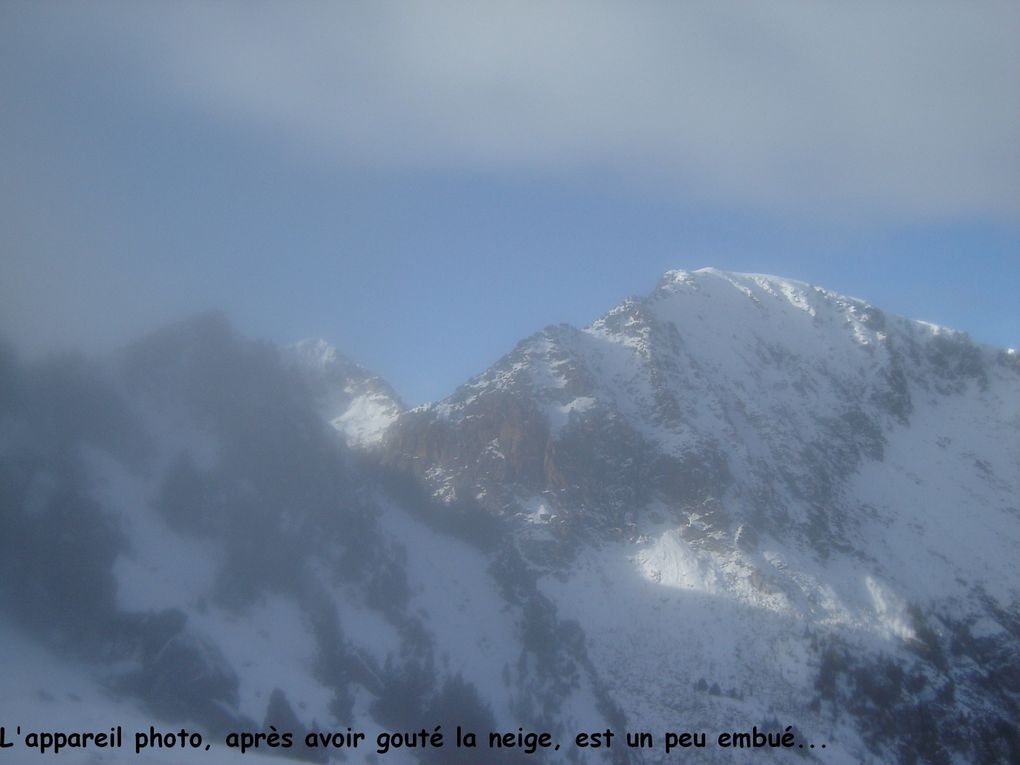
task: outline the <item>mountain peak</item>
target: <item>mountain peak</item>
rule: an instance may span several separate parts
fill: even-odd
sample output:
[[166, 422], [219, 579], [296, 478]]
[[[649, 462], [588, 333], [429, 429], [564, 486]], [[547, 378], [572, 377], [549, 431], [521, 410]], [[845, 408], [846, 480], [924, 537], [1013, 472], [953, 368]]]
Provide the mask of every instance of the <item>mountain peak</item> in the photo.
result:
[[336, 348], [323, 339], [319, 338], [307, 338], [294, 343], [291, 347], [294, 353], [306, 364], [323, 367], [327, 367], [337, 363], [340, 356]]
[[[777, 529], [812, 529], [802, 544], [820, 551], [843, 545], [842, 517], [853, 517], [853, 509], [839, 510], [841, 488], [867, 459], [878, 459], [895, 429], [909, 425], [916, 410], [933, 396], [984, 390], [999, 372], [991, 357], [960, 334], [937, 333], [921, 323], [886, 314], [871, 304], [802, 282], [777, 276], [706, 269], [668, 271], [649, 296], [628, 298], [581, 331], [568, 326], [550, 327], [524, 340], [498, 362], [443, 401], [414, 411], [395, 426], [393, 453], [430, 454], [428, 479], [442, 497], [474, 496], [497, 514], [526, 506], [537, 496], [561, 518], [572, 515], [596, 526], [620, 528], [625, 514], [640, 518], [639, 507], [683, 507], [727, 497], [728, 519], [715, 530], [725, 539], [749, 528], [743, 507], [755, 506], [761, 535]], [[790, 457], [812, 444], [826, 444], [803, 469], [791, 470]], [[737, 498], [772, 495], [768, 501]]]
[[337, 351], [335, 347], [322, 339], [313, 338], [300, 341], [290, 346], [286, 351], [311, 388], [324, 418], [343, 435], [350, 446], [374, 446], [380, 442], [385, 432], [405, 408], [397, 394], [387, 382]]

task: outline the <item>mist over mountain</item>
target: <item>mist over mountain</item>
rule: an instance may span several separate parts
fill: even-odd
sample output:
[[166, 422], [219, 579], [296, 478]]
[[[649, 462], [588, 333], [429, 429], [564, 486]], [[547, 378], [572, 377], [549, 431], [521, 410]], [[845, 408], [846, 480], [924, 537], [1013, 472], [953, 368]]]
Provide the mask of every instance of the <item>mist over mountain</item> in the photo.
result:
[[[727, 750], [582, 749], [567, 745], [578, 731], [718, 731], [793, 727], [807, 748], [754, 755], [823, 763], [1020, 762], [1020, 362], [1014, 350], [977, 345], [961, 332], [891, 315], [866, 302], [789, 279], [704, 269], [667, 272], [651, 295], [626, 300], [584, 329], [557, 324], [532, 335], [443, 400], [408, 410], [388, 384], [319, 339], [283, 348], [245, 338], [218, 314], [203, 315], [158, 331], [107, 357], [64, 356], [27, 364], [0, 347], [0, 635], [10, 669], [0, 707], [4, 724], [57, 728], [163, 723], [196, 726], [214, 740], [231, 730], [434, 729], [549, 731], [564, 748], [535, 754], [445, 749], [387, 753], [377, 761], [395, 763], [733, 761]], [[237, 761], [221, 742], [195, 762]], [[328, 755], [295, 749], [285, 755], [325, 763]], [[347, 761], [373, 761], [371, 754], [349, 753]]]

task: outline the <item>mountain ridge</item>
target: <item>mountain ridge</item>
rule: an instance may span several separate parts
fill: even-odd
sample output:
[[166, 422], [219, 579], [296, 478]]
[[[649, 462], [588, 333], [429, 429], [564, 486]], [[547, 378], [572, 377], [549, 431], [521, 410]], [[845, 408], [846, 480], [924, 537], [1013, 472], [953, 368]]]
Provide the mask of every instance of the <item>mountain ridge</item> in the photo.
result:
[[[821, 762], [1010, 762], [1020, 756], [1020, 574], [1013, 552], [1020, 544], [1020, 372], [1014, 352], [975, 345], [962, 333], [893, 316], [866, 303], [789, 279], [704, 270], [667, 272], [648, 296], [625, 300], [583, 330], [557, 324], [532, 335], [442, 401], [406, 410], [388, 385], [320, 340], [283, 348], [244, 339], [219, 315], [206, 315], [151, 334], [110, 358], [23, 364], [11, 354], [0, 355], [0, 510], [8, 533], [0, 542], [1, 636], [39, 667], [39, 682], [22, 673], [0, 708], [2, 719], [96, 721], [104, 715], [200, 725], [209, 736], [267, 725], [408, 729], [431, 725], [547, 730], [566, 743], [575, 731], [780, 729], [795, 724], [799, 741], [827, 743]], [[31, 639], [75, 667], [75, 695], [89, 698], [89, 713], [64, 696], [57, 672], [23, 642]], [[398, 753], [393, 763], [477, 762], [471, 752]], [[506, 754], [502, 761], [587, 762], [576, 748], [559, 757]], [[665, 762], [663, 751], [616, 751], [616, 761]], [[702, 762], [729, 762], [724, 751], [705, 750]]]

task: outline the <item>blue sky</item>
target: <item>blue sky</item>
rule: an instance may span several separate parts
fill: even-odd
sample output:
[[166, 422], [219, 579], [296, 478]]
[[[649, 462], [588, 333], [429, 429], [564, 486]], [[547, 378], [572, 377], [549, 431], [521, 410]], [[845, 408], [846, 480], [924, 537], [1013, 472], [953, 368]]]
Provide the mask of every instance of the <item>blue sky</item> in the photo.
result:
[[814, 3], [688, 6], [557, 3], [302, 6], [287, 4], [5, 4], [0, 11], [0, 93], [3, 97], [0, 257], [0, 332], [29, 354], [76, 346], [104, 350], [194, 311], [220, 308], [247, 334], [283, 342], [319, 335], [387, 378], [411, 404], [441, 396], [547, 323], [586, 324], [628, 295], [649, 292], [664, 269], [707, 267], [785, 275], [867, 299], [890, 311], [963, 329], [982, 342], [1020, 345], [1020, 82], [1020, 11], [1015, 4], [906, 4], [844, 8]]

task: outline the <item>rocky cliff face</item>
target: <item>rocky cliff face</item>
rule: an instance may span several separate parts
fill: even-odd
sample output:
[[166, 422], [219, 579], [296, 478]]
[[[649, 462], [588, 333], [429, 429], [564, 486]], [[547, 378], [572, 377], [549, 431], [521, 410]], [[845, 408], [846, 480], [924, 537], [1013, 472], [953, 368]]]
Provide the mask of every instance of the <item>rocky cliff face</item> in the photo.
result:
[[[617, 762], [665, 762], [662, 733], [796, 727], [808, 762], [1008, 762], [1020, 759], [1020, 568], [1020, 369], [1015, 352], [977, 346], [961, 333], [885, 314], [867, 303], [793, 281], [707, 270], [667, 273], [651, 295], [626, 301], [583, 330], [557, 325], [532, 336], [444, 401], [406, 411], [388, 385], [318, 341], [283, 350], [245, 340], [215, 315], [168, 328], [105, 360], [70, 358], [29, 365], [0, 352], [0, 511], [5, 532], [0, 539], [1, 639], [26, 671], [11, 676], [0, 716], [103, 728], [109, 718], [200, 724], [210, 734], [282, 721], [292, 729], [453, 727], [548, 730], [567, 742], [577, 730], [651, 730], [661, 745], [651, 751], [615, 749]], [[476, 753], [447, 751], [388, 755], [387, 762], [479, 762]], [[506, 756], [506, 761], [590, 761], [567, 746], [560, 754]], [[731, 762], [729, 752], [698, 750], [700, 762]]]

